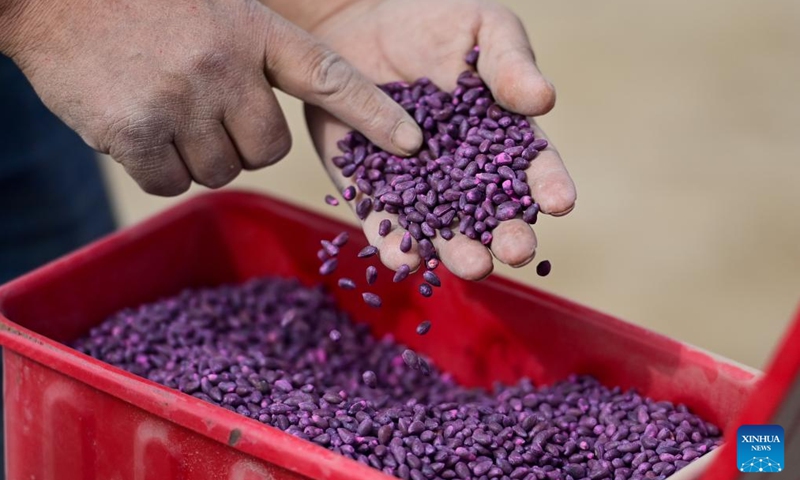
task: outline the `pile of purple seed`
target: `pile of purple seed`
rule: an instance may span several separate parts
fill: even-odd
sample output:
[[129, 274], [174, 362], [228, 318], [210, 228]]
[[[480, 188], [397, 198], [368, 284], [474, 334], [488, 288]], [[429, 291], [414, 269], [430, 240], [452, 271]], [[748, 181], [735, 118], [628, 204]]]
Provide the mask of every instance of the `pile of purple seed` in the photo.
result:
[[[452, 93], [444, 92], [424, 77], [413, 83], [395, 82], [380, 87], [409, 113], [422, 128], [424, 139], [423, 148], [410, 158], [397, 157], [378, 148], [358, 132], [351, 132], [337, 144], [343, 154], [332, 159], [344, 176], [351, 178], [364, 197], [356, 203], [356, 213], [363, 221], [372, 210], [397, 214], [398, 225], [407, 230], [399, 248], [406, 253], [412, 246], [411, 238], [417, 240], [419, 255], [426, 261], [437, 254], [431, 240], [439, 235], [446, 240], [453, 238], [455, 230], [488, 246], [492, 241], [492, 230], [502, 221], [519, 218], [530, 224], [536, 223], [539, 206], [531, 196], [526, 170], [548, 144], [545, 139], [537, 139], [526, 117], [505, 110], [495, 102], [487, 86], [473, 70], [467, 70], [459, 76], [457, 89]], [[354, 200], [357, 191], [351, 185], [342, 192], [345, 200]], [[466, 62], [474, 66], [479, 55], [477, 46], [467, 57]], [[382, 237], [390, 231], [391, 225], [387, 219], [378, 228]]]
[[[574, 377], [553, 386], [535, 387], [525, 379], [515, 386], [496, 386], [494, 393], [461, 387], [421, 357], [395, 343], [392, 338], [374, 339], [366, 326], [354, 324], [321, 288], [307, 288], [295, 280], [265, 277], [240, 285], [185, 291], [177, 296], [117, 313], [74, 344], [77, 350], [133, 373], [272, 426], [403, 479], [553, 479], [576, 480], [663, 479], [719, 445], [720, 430], [679, 406], [647, 399], [634, 392], [606, 388], [590, 377]], [[425, 335], [431, 324], [423, 321], [417, 333]]]

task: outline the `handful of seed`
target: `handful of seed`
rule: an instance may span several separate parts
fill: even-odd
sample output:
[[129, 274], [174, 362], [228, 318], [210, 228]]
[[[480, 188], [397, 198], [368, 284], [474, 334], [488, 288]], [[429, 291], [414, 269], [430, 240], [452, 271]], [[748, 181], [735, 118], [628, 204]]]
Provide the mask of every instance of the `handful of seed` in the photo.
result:
[[[553, 386], [535, 387], [526, 379], [511, 387], [499, 386], [492, 392], [461, 387], [420, 355], [405, 349], [388, 337], [378, 340], [370, 335], [367, 326], [355, 324], [335, 306], [333, 299], [319, 288], [306, 288], [294, 279], [263, 278], [240, 285], [186, 291], [175, 297], [118, 312], [73, 345], [76, 349], [112, 365], [274, 427], [402, 479], [453, 479], [578, 480], [662, 479], [720, 445], [720, 431], [680, 405], [654, 401], [631, 391], [606, 388], [590, 377], [572, 377]], [[420, 324], [418, 333], [425, 334], [431, 324]]]
[[[438, 235], [445, 240], [453, 239], [456, 231], [489, 247], [493, 239], [492, 232], [502, 221], [518, 218], [535, 225], [540, 208], [531, 195], [526, 172], [531, 163], [548, 144], [546, 140], [536, 138], [530, 124], [524, 116], [506, 111], [495, 102], [488, 87], [471, 69], [459, 75], [457, 89], [452, 93], [444, 92], [424, 77], [413, 83], [395, 82], [380, 87], [411, 114], [423, 131], [424, 145], [416, 155], [409, 158], [398, 157], [381, 150], [358, 132], [351, 132], [337, 144], [343, 155], [333, 157], [333, 164], [355, 184], [342, 189], [342, 197], [347, 201], [356, 200], [359, 191], [363, 194], [355, 208], [358, 217], [364, 221], [372, 211], [396, 214], [399, 226], [405, 229], [399, 248], [404, 253], [411, 251], [415, 240], [426, 269], [418, 292], [425, 297], [433, 296], [433, 288], [442, 285], [434, 271], [440, 263], [432, 240]], [[332, 274], [338, 264], [337, 253], [326, 246], [332, 242], [324, 241], [318, 254], [321, 261], [320, 274]], [[379, 223], [378, 234], [384, 237], [394, 228], [391, 220], [385, 219]], [[392, 279], [397, 283], [410, 275], [409, 265], [401, 265]], [[363, 292], [364, 301], [375, 308], [380, 307], [380, 298], [369, 292]], [[379, 253], [375, 246], [368, 246], [358, 253], [358, 258], [367, 258]], [[477, 63], [479, 48], [475, 47], [466, 57], [465, 62], [472, 67]], [[542, 261], [536, 268], [541, 277], [550, 274], [550, 261]], [[367, 284], [372, 285], [377, 279], [376, 267], [367, 267]], [[339, 279], [341, 288], [356, 288], [351, 279]], [[328, 194], [324, 200], [333, 207], [340, 203]]]
[[[401, 158], [381, 150], [356, 131], [349, 133], [338, 145], [343, 154], [332, 159], [345, 177], [351, 178], [364, 197], [356, 205], [356, 213], [363, 220], [373, 211], [397, 214], [397, 222], [409, 233], [399, 247], [405, 252], [410, 251], [412, 238], [417, 242], [420, 256], [427, 261], [437, 253], [431, 240], [438, 235], [447, 240], [453, 238], [455, 230], [488, 246], [492, 241], [492, 230], [502, 221], [518, 218], [532, 224], [536, 223], [539, 207], [531, 195], [526, 172], [531, 163], [548, 144], [546, 140], [536, 138], [530, 124], [524, 116], [506, 111], [494, 101], [489, 89], [473, 70], [468, 70], [459, 76], [457, 89], [451, 93], [443, 91], [424, 77], [413, 83], [395, 82], [380, 87], [405, 108], [421, 127], [424, 137], [423, 148], [413, 157]], [[477, 47], [468, 55], [467, 62], [473, 65], [477, 62]], [[349, 201], [355, 198], [355, 190], [348, 186], [343, 197]], [[380, 224], [379, 233], [386, 236], [391, 224]]]

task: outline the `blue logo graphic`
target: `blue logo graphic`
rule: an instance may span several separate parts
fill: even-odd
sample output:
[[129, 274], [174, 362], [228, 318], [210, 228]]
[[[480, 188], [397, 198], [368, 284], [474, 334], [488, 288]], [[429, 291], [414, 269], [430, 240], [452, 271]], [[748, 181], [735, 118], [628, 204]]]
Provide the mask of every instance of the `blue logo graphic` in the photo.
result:
[[778, 425], [742, 425], [737, 432], [737, 466], [740, 472], [781, 472], [784, 467], [784, 429]]

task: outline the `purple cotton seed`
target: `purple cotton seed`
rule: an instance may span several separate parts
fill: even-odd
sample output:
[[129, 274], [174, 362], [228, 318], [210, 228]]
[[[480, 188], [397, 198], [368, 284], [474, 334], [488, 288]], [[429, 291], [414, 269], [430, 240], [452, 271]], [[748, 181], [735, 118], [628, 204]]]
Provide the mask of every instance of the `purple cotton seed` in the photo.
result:
[[410, 273], [410, 267], [406, 264], [402, 264], [395, 273], [393, 279], [393, 283], [398, 283], [407, 278]]
[[319, 260], [324, 262], [325, 261], [330, 258], [326, 251], [323, 249], [319, 249], [321, 250], [318, 250], [316, 255]]
[[536, 271], [538, 275], [544, 277], [548, 275], [550, 273], [551, 269], [551, 265], [550, 261], [546, 260], [544, 260], [539, 263], [536, 268]]
[[347, 290], [352, 290], [356, 288], [356, 284], [353, 280], [349, 278], [344, 277], [339, 279], [337, 283], [340, 288]]
[[365, 198], [358, 202], [356, 209], [356, 213], [358, 217], [362, 220], [366, 219], [369, 214], [372, 207], [372, 200], [369, 198]]
[[340, 201], [331, 195], [329, 194], [325, 196], [325, 202], [329, 205], [334, 206], [338, 206]]
[[370, 370], [366, 370], [362, 375], [362, 380], [365, 385], [369, 388], [377, 388], [377, 378], [376, 373]]
[[375, 308], [379, 308], [382, 306], [382, 302], [381, 298], [377, 295], [373, 293], [367, 292], [362, 293], [362, 297], [365, 303], [371, 307]]
[[439, 259], [435, 258], [431, 258], [426, 261], [426, 268], [429, 270], [434, 270], [438, 267], [440, 263]]
[[441, 282], [438, 276], [432, 271], [428, 270], [423, 273], [423, 277], [425, 281], [433, 286], [437, 287], [441, 287]]
[[489, 231], [485, 231], [480, 235], [480, 240], [483, 245], [489, 246], [491, 243], [493, 239], [493, 234]]
[[329, 332], [329, 337], [332, 341], [337, 342], [341, 339], [342, 335], [339, 331], [334, 329]]
[[330, 242], [337, 247], [342, 247], [348, 242], [349, 238], [349, 233], [347, 232], [341, 232]]
[[419, 363], [419, 359], [416, 353], [409, 349], [403, 351], [401, 356], [406, 365], [411, 368], [414, 369], [418, 368]]
[[[407, 480], [474, 477], [473, 469], [491, 479], [562, 478], [654, 478], [668, 475], [721, 444], [720, 431], [679, 405], [654, 401], [630, 391], [607, 388], [590, 377], [574, 376], [546, 387], [536, 387], [526, 380], [491, 391], [462, 388], [416, 353], [410, 369], [401, 355], [407, 349], [388, 338], [375, 339], [366, 326], [353, 323], [321, 289], [304, 287], [297, 279], [255, 279], [245, 284], [184, 292], [177, 296], [114, 315], [73, 345], [76, 349], [115, 366], [326, 447], [342, 455]], [[181, 314], [163, 317], [165, 309]], [[209, 310], [208, 304], [226, 307]]]
[[400, 252], [406, 253], [410, 251], [412, 247], [412, 238], [410, 233], [407, 230], [403, 235], [399, 245]]
[[376, 246], [369, 245], [365, 247], [357, 254], [358, 259], [359, 258], [368, 258], [373, 256], [377, 254], [379, 250]]
[[509, 220], [515, 217], [519, 211], [521, 207], [520, 203], [512, 202], [506, 202], [501, 204], [496, 208], [496, 212], [494, 216], [501, 221]]
[[325, 251], [327, 255], [333, 257], [337, 256], [339, 252], [339, 248], [331, 242], [326, 240], [321, 240], [320, 242], [324, 251]]
[[378, 274], [377, 268], [373, 266], [368, 266], [366, 269], [366, 280], [369, 285], [373, 285], [376, 282]]
[[432, 286], [426, 283], [424, 283], [419, 286], [419, 292], [422, 296], [427, 297], [428, 297], [432, 296], [433, 292]]
[[538, 216], [539, 209], [538, 204], [534, 203], [523, 212], [522, 218], [526, 223], [531, 224], [536, 224]]
[[346, 187], [342, 192], [342, 195], [344, 199], [348, 201], [352, 201], [355, 198], [356, 194], [356, 190], [354, 186], [348, 186], [350, 187]]
[[430, 330], [431, 326], [431, 322], [429, 320], [425, 320], [419, 324], [416, 328], [416, 333], [419, 335], [423, 335], [427, 334]]
[[322, 275], [328, 275], [334, 272], [338, 266], [338, 262], [337, 258], [330, 258], [321, 265], [318, 272]]
[[388, 234], [391, 230], [392, 225], [390, 220], [388, 219], [383, 219], [379, 224], [378, 232], [379, 236], [384, 237], [388, 235]]

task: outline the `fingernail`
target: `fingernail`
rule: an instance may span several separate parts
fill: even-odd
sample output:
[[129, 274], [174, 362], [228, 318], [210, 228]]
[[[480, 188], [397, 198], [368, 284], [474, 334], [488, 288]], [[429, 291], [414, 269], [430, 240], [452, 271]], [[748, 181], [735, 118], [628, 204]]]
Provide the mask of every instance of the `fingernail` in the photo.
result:
[[422, 133], [418, 126], [413, 125], [406, 121], [402, 121], [397, 126], [392, 136], [391, 141], [393, 145], [407, 154], [411, 154], [415, 152], [420, 148], [422, 141]]

